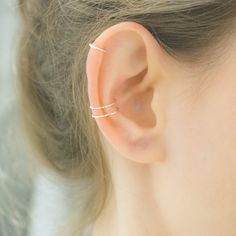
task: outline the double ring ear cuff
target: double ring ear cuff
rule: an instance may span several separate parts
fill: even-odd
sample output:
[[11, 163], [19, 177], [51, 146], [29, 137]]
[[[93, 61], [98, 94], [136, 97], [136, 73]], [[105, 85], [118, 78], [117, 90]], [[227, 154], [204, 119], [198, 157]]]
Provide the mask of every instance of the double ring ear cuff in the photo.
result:
[[[118, 107], [116, 107], [116, 111], [115, 111], [108, 113], [100, 115], [96, 115], [92, 114], [92, 117], [95, 118], [95, 119], [108, 117], [114, 115], [118, 112]], [[115, 102], [112, 103], [107, 105], [102, 106], [94, 107], [90, 105], [90, 109], [93, 110], [100, 110], [100, 109], [104, 111], [104, 110], [109, 108], [115, 105]], [[89, 44], [90, 47], [94, 49], [98, 50], [102, 52], [106, 52], [106, 50], [100, 48], [92, 44]]]
[[[101, 115], [96, 115], [92, 114], [92, 117], [95, 118], [102, 118], [114, 115], [118, 112], [118, 108], [116, 106], [116, 110], [112, 112]], [[90, 106], [90, 109], [93, 110], [101, 110], [99, 109], [103, 110], [111, 107], [115, 105], [115, 102], [112, 103], [104, 106], [96, 107], [94, 107]]]

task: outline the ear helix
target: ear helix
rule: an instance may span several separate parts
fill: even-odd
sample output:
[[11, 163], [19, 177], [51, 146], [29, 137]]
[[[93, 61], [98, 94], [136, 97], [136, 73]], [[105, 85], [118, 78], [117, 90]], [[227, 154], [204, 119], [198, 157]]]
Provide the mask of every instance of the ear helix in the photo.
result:
[[[100, 118], [104, 118], [114, 115], [118, 112], [118, 107], [116, 107], [116, 111], [115, 111], [108, 113], [100, 115], [91, 114], [93, 115], [91, 116], [96, 119]], [[115, 102], [112, 103], [107, 105], [94, 107], [90, 105], [90, 109], [93, 111], [94, 110], [101, 110], [105, 111], [103, 110], [110, 108], [115, 105]], [[97, 50], [101, 52], [106, 52], [106, 50], [100, 48], [90, 43], [89, 46], [92, 48]]]

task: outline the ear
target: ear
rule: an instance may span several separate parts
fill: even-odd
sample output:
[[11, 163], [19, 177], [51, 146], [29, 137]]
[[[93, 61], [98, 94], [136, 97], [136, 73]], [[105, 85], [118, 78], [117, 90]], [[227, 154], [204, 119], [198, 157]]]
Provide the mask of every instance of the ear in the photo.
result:
[[116, 114], [101, 118], [94, 119], [101, 132], [117, 151], [130, 160], [141, 163], [150, 163], [160, 161], [164, 159], [164, 145], [162, 140], [164, 123], [163, 115], [163, 109], [159, 95], [161, 81], [165, 79], [162, 67], [163, 51], [158, 42], [148, 30], [143, 26], [134, 22], [123, 22], [108, 28], [91, 44], [97, 47], [106, 51], [106, 52], [94, 48], [90, 48], [87, 59], [86, 70], [88, 82], [88, 92], [90, 105], [94, 107], [99, 107], [111, 104], [114, 100], [116, 105], [106, 109], [90, 110], [95, 115], [101, 115], [117, 111]]

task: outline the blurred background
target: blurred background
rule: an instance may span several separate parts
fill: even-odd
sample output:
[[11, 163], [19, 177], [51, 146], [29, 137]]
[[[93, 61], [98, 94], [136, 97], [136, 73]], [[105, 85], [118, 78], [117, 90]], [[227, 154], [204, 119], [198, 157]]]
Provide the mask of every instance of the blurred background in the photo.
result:
[[31, 164], [22, 135], [22, 129], [19, 118], [19, 109], [17, 103], [16, 94], [17, 88], [16, 83], [17, 79], [16, 70], [16, 57], [20, 28], [20, 21], [17, 4], [15, 0], [0, 0], [0, 236], [54, 236], [56, 227], [61, 223], [68, 213], [69, 206], [70, 188], [59, 180], [51, 179], [49, 173], [39, 174], [36, 167]]
[[14, 35], [18, 26], [17, 22], [19, 22], [17, 15], [16, 5], [14, 0], [0, 0], [0, 25], [1, 29], [0, 38], [0, 75], [0, 84], [1, 82], [0, 93], [1, 105], [0, 109], [3, 109], [8, 102], [12, 99], [14, 95], [12, 89], [14, 82], [12, 78], [12, 74], [14, 71], [13, 66], [14, 66], [13, 62], [14, 58], [14, 50], [12, 50], [12, 47], [15, 47], [14, 40]]

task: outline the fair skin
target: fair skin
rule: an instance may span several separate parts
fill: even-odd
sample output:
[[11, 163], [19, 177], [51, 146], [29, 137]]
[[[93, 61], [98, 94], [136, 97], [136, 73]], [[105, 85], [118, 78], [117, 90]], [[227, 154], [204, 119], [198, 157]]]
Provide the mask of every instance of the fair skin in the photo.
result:
[[214, 64], [202, 66], [180, 62], [167, 54], [148, 31], [139, 24], [132, 22], [124, 22], [108, 28], [97, 38], [93, 44], [108, 51], [103, 53], [91, 48], [88, 55], [87, 64], [88, 93], [91, 105], [98, 106], [111, 103], [115, 97], [120, 111], [113, 116], [96, 120], [107, 155], [107, 159], [112, 176], [112, 182], [114, 187], [111, 200], [95, 223], [92, 236], [220, 236], [224, 235], [231, 236], [236, 235], [236, 123], [236, 72], [235, 68], [236, 60], [236, 44], [233, 40], [225, 45], [224, 53], [220, 54]]

